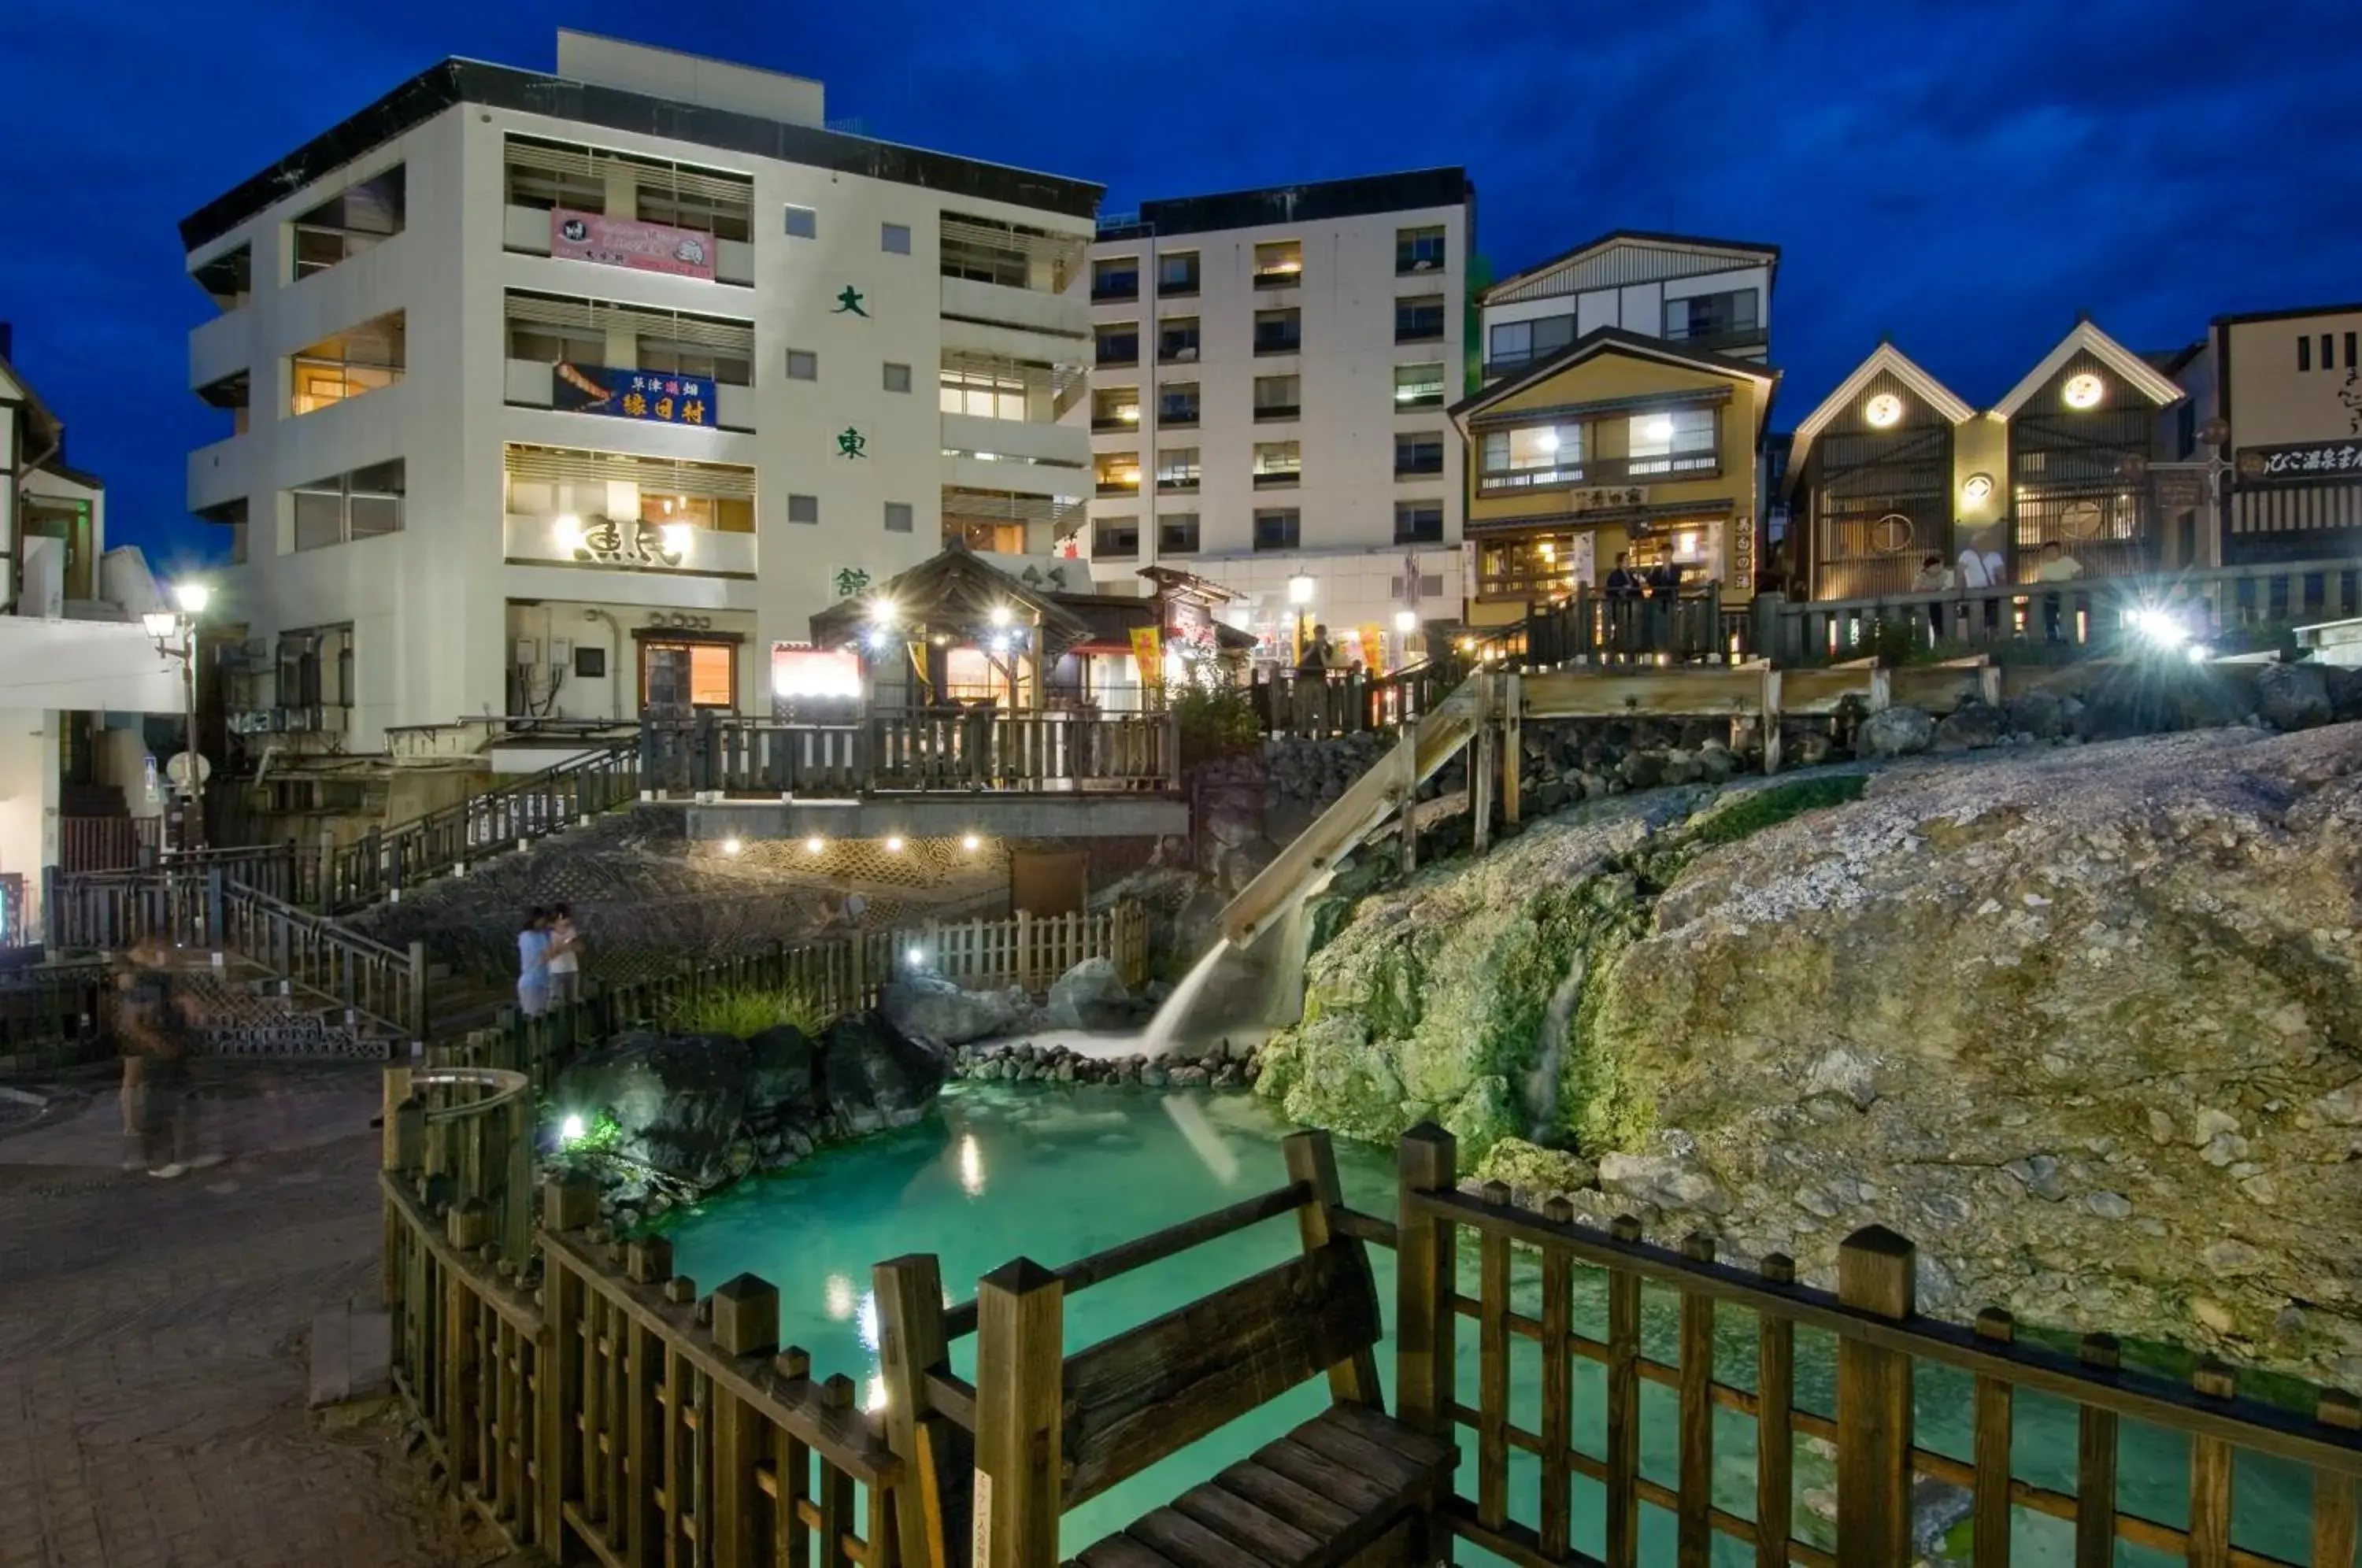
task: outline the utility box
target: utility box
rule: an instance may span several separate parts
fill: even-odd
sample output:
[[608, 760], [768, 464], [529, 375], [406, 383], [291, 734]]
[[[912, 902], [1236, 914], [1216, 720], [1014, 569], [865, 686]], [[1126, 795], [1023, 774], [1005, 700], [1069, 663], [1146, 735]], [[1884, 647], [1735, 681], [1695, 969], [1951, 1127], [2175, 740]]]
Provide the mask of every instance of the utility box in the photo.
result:
[[1088, 892], [1088, 856], [1087, 850], [1037, 851], [1019, 850], [1010, 856], [1010, 912], [1043, 917], [1084, 912]]

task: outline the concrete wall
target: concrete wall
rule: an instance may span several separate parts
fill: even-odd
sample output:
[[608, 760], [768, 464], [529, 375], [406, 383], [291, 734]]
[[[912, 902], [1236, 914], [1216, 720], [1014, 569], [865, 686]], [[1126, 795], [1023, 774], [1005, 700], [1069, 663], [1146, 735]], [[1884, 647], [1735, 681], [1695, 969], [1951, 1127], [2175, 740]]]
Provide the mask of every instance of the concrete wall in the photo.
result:
[[56, 712], [17, 707], [0, 708], [0, 874], [24, 875], [29, 901], [38, 904], [44, 867], [56, 862], [58, 851], [59, 766], [60, 727]]

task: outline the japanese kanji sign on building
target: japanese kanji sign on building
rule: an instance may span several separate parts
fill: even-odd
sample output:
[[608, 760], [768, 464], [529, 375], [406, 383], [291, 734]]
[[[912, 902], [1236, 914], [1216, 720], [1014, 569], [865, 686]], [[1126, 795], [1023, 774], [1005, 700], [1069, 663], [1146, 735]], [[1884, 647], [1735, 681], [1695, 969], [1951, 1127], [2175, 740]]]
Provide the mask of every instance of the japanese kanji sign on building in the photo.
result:
[[2235, 465], [2242, 480], [2309, 480], [2346, 475], [2362, 475], [2362, 440], [2341, 440], [2240, 448]]
[[553, 381], [554, 406], [560, 411], [584, 412], [623, 418], [709, 427], [715, 423], [715, 386], [710, 378], [565, 363], [556, 365]]

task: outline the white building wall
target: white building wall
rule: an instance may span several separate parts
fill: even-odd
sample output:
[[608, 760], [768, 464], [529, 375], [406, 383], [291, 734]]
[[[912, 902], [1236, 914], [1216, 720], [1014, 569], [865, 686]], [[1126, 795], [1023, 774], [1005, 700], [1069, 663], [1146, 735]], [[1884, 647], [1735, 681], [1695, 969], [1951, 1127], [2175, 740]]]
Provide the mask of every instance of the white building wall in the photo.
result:
[[[1088, 220], [475, 104], [458, 105], [192, 254], [191, 266], [245, 242], [254, 246], [254, 292], [238, 335], [211, 321], [192, 333], [192, 386], [220, 374], [225, 341], [251, 343], [250, 430], [192, 454], [191, 504], [248, 497], [248, 561], [224, 573], [217, 618], [269, 643], [282, 630], [351, 623], [355, 632], [353, 749], [377, 749], [386, 728], [506, 711], [513, 643], [535, 620], [533, 602], [606, 608], [624, 633], [623, 694], [636, 712], [637, 660], [628, 634], [657, 614], [697, 613], [744, 630], [737, 697], [742, 710], [767, 710], [769, 643], [804, 638], [844, 568], [883, 580], [940, 549], [940, 489], [948, 473], [935, 384], [947, 328], [938, 237], [945, 210], [1087, 236]], [[739, 566], [751, 547], [754, 579], [556, 564], [511, 564], [502, 457], [510, 441], [743, 465], [756, 469], [755, 536], [715, 536]], [[730, 390], [734, 412], [751, 411], [752, 433], [665, 425], [509, 404], [505, 293], [510, 287], [752, 321], [753, 387]], [[505, 205], [505, 138], [513, 132], [752, 176], [751, 244], [726, 246], [720, 272], [751, 277], [748, 287], [510, 251], [514, 213]], [[324, 337], [397, 308], [407, 313], [403, 381], [298, 418], [288, 417], [287, 356]], [[400, 162], [406, 167], [405, 231], [326, 271], [289, 284], [288, 220], [344, 186]], [[295, 552], [290, 487], [401, 457], [408, 484], [401, 533]], [[1082, 270], [1065, 298], [997, 288], [1036, 329], [989, 328], [1018, 347], [1082, 358], [1087, 322]], [[573, 716], [610, 716], [609, 681], [571, 681], [557, 711]], [[1058, 491], [1083, 493], [1082, 437], [1071, 433]], [[1049, 469], [994, 464], [1002, 489], [1050, 485]], [[818, 213], [816, 238], [785, 234], [789, 203]], [[789, 348], [819, 355], [817, 381], [787, 379]], [[788, 522], [790, 493], [819, 498], [819, 525]], [[909, 226], [910, 254], [883, 249], [884, 223]], [[911, 532], [886, 532], [888, 502], [911, 507]], [[886, 363], [911, 366], [911, 392], [885, 391]], [[844, 287], [860, 290], [866, 316], [834, 309]], [[849, 428], [863, 439], [862, 458], [841, 456], [837, 436]], [[575, 640], [613, 641], [595, 623]]]
[[[1400, 603], [1388, 591], [1408, 548], [1394, 538], [1396, 501], [1436, 500], [1443, 505], [1443, 539], [1420, 548], [1447, 583], [1424, 613], [1455, 620], [1460, 600], [1457, 549], [1462, 516], [1462, 453], [1443, 408], [1465, 393], [1465, 284], [1470, 209], [1458, 205], [1402, 210], [1308, 223], [1103, 240], [1093, 247], [1093, 259], [1137, 255], [1142, 274], [1140, 301], [1093, 306], [1095, 322], [1138, 321], [1142, 339], [1140, 367], [1093, 372], [1093, 389], [1138, 385], [1142, 398], [1139, 435], [1094, 434], [1095, 452], [1139, 449], [1143, 478], [1140, 496], [1092, 500], [1092, 519], [1137, 515], [1141, 525], [1138, 558], [1093, 560], [1101, 583], [1120, 591], [1153, 563], [1197, 572], [1250, 596], [1234, 613], [1258, 622], [1286, 618], [1286, 580], [1302, 571], [1317, 580], [1315, 609], [1333, 626], [1381, 624], [1390, 631]], [[1446, 262], [1438, 271], [1396, 273], [1396, 231], [1434, 226], [1445, 229]], [[1298, 441], [1303, 476], [1296, 488], [1256, 488], [1252, 473], [1257, 443]], [[1289, 288], [1255, 288], [1256, 246], [1292, 238], [1301, 244], [1304, 282]], [[1443, 366], [1443, 405], [1398, 411], [1395, 398], [1395, 368], [1421, 362]], [[1440, 294], [1444, 331], [1440, 340], [1396, 343], [1396, 300]], [[1290, 356], [1254, 353], [1256, 312], [1293, 306], [1300, 310], [1302, 351]], [[1394, 467], [1396, 433], [1431, 432], [1442, 441], [1442, 472], [1397, 480]], [[1301, 416], [1284, 423], [1254, 419], [1254, 382], [1259, 376], [1297, 375]], [[1193, 315], [1200, 321], [1200, 352], [1195, 364], [1157, 364], [1158, 321]], [[1253, 549], [1253, 513], [1286, 507], [1299, 511], [1299, 549], [1260, 553]], [[1195, 446], [1202, 478], [1195, 494], [1156, 491], [1157, 452]], [[1198, 427], [1164, 430], [1157, 420], [1160, 385], [1194, 381], [1200, 387]], [[1193, 249], [1200, 258], [1196, 296], [1160, 297], [1157, 258]], [[1160, 548], [1157, 519], [1195, 513], [1200, 520], [1199, 551], [1175, 555]]]
[[1665, 301], [1753, 287], [1758, 293], [1759, 318], [1769, 331], [1772, 276], [1769, 267], [1749, 267], [1676, 278], [1658, 282], [1587, 290], [1500, 304], [1486, 304], [1482, 312], [1487, 350], [1493, 326], [1575, 315], [1578, 337], [1603, 327], [1614, 327], [1649, 337], [1663, 336]]

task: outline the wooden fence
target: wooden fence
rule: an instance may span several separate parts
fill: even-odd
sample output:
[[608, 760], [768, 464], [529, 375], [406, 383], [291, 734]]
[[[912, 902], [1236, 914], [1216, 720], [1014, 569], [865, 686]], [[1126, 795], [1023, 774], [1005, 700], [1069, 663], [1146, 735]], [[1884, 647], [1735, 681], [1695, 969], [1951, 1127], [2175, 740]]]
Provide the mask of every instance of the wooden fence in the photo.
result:
[[623, 985], [587, 984], [580, 999], [530, 1020], [510, 1009], [496, 1030], [476, 1032], [441, 1060], [524, 1072], [543, 1093], [579, 1049], [626, 1029], [654, 1024], [694, 1011], [702, 997], [745, 991], [789, 991], [823, 1021], [877, 1005], [883, 986], [898, 979], [931, 974], [976, 989], [1021, 988], [1038, 993], [1076, 964], [1095, 956], [1111, 959], [1127, 987], [1137, 990], [1148, 978], [1147, 916], [1143, 906], [1127, 900], [1102, 912], [927, 924], [767, 949], [701, 965], [686, 963], [674, 974]]
[[540, 1230], [529, 1231], [515, 1161], [469, 1161], [465, 1127], [530, 1101], [521, 1082], [506, 1090], [458, 1076], [392, 1070], [386, 1081], [383, 1293], [392, 1319], [394, 1382], [429, 1454], [460, 1499], [513, 1547], [553, 1562], [591, 1561], [614, 1568], [693, 1563], [704, 1568], [810, 1568], [847, 1562], [884, 1568], [899, 1562], [890, 1517], [904, 1477], [877, 1416], [856, 1409], [849, 1375], [815, 1380], [807, 1353], [780, 1345], [778, 1287], [744, 1273], [707, 1294], [672, 1272], [669, 1243], [657, 1237], [619, 1243], [596, 1223], [596, 1188], [579, 1181], [553, 1182], [540, 1193]]
[[844, 798], [877, 793], [946, 791], [1160, 790], [1177, 787], [1177, 740], [1173, 718], [1165, 713], [1097, 714], [1065, 711], [1021, 712], [977, 704], [967, 708], [874, 710], [844, 724], [771, 721], [706, 713], [689, 723], [652, 720], [642, 724], [641, 756], [645, 786], [655, 791]]
[[130, 869], [153, 863], [160, 850], [163, 817], [135, 818], [127, 816], [61, 816], [59, 820], [59, 866], [69, 873]]
[[[2022, 1511], [2072, 1521], [2077, 1568], [2105, 1568], [2121, 1540], [2217, 1568], [2285, 1562], [2230, 1542], [2235, 1453], [2268, 1454], [2313, 1467], [2310, 1562], [2315, 1568], [2353, 1568], [2356, 1481], [2362, 1474], [2362, 1403], [2328, 1390], [2310, 1418], [2239, 1396], [2229, 1367], [2203, 1360], [2187, 1387], [2121, 1369], [2115, 1341], [2092, 1334], [2072, 1358], [2016, 1343], [2008, 1314], [1987, 1310], [1970, 1329], [1916, 1315], [1913, 1244], [1874, 1226], [1843, 1242], [1835, 1293], [1796, 1286], [1792, 1264], [1775, 1254], [1750, 1271], [1716, 1263], [1711, 1239], [1694, 1235], [1678, 1253], [1642, 1243], [1637, 1220], [1620, 1219], [1608, 1232], [1576, 1224], [1563, 1199], [1523, 1210], [1497, 1183], [1475, 1196], [1456, 1187], [1454, 1139], [1430, 1124], [1406, 1134], [1399, 1151], [1396, 1386], [1400, 1419], [1446, 1440], [1469, 1428], [1475, 1436], [1474, 1495], [1454, 1496], [1450, 1524], [1462, 1538], [1528, 1568], [1584, 1561], [1569, 1547], [1575, 1476], [1604, 1488], [1606, 1565], [1632, 1568], [1643, 1506], [1672, 1515], [1683, 1565], [1707, 1563], [1717, 1533], [1749, 1542], [1760, 1568], [1898, 1568], [1912, 1562], [1912, 1479], [1924, 1475], [1972, 1490], [1976, 1568], [2010, 1563], [2013, 1516]], [[2117, 1433], [2128, 1419], [2189, 1436], [2188, 1524], [2139, 1516], [2118, 1506]], [[2020, 1390], [2070, 1402], [2078, 1412], [2078, 1479], [2071, 1493], [2030, 1484], [2013, 1463], [2013, 1400]], [[1922, 1364], [1973, 1376], [1974, 1452], [1963, 1460], [1914, 1441], [1914, 1375]], [[1795, 1538], [1792, 1511], [1796, 1443], [1808, 1438], [1835, 1445], [1835, 1551]], [[1743, 1515], [1714, 1502], [1716, 1411], [1730, 1410], [1755, 1423], [1755, 1508]], [[1640, 1473], [1642, 1383], [1675, 1389], [1680, 1456], [1671, 1485]], [[1799, 1328], [1832, 1333], [1838, 1342], [1835, 1419], [1794, 1403], [1795, 1336]], [[1753, 1387], [1717, 1378], [1714, 1326], [1717, 1306], [1752, 1310], [1758, 1325]], [[1678, 1297], [1678, 1355], [1669, 1364], [1642, 1352], [1642, 1287], [1671, 1288]], [[1541, 1380], [1538, 1430], [1510, 1419], [1512, 1342], [1537, 1344]], [[1571, 1288], [1577, 1267], [1606, 1271], [1607, 1326], [1604, 1340], [1573, 1328]], [[1605, 1405], [1576, 1432], [1572, 1374], [1578, 1360], [1606, 1368]], [[1456, 1366], [1455, 1324], [1474, 1320], [1478, 1349], [1475, 1404], [1466, 1403]], [[1539, 1316], [1521, 1311], [1512, 1298], [1515, 1263], [1540, 1264]], [[1534, 1457], [1539, 1495], [1513, 1508], [1511, 1452]], [[1462, 1239], [1474, 1241], [1475, 1280], [1466, 1280]]]

